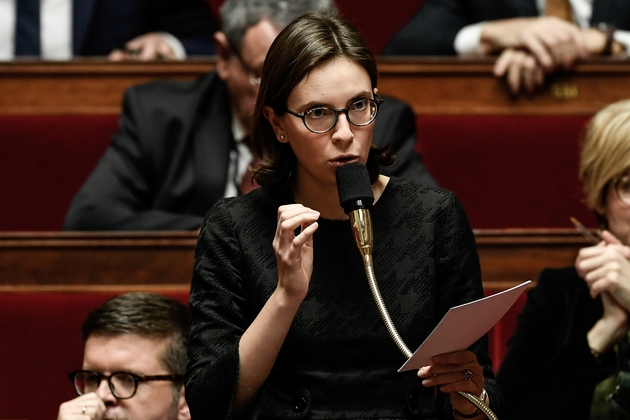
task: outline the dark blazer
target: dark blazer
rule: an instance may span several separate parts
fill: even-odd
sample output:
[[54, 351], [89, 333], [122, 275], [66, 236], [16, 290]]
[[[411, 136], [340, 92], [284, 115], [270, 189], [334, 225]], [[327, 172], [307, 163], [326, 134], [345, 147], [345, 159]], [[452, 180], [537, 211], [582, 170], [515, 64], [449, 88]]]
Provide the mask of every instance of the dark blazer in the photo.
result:
[[574, 267], [560, 269], [546, 269], [540, 275], [537, 286], [529, 291], [527, 302], [520, 315], [515, 332], [509, 343], [508, 352], [498, 371], [496, 379], [504, 397], [505, 418], [516, 420], [547, 419], [588, 419], [595, 386], [614, 372], [615, 358], [610, 352], [600, 364], [591, 354], [586, 336], [588, 332], [603, 313], [601, 299], [591, 299], [586, 283], [578, 276]]
[[205, 0], [74, 0], [73, 5], [73, 55], [78, 56], [106, 56], [115, 48], [122, 48], [129, 40], [149, 32], [162, 31], [170, 33], [181, 41], [188, 55], [212, 55], [216, 52], [212, 36], [219, 26], [211, 13], [208, 4]]
[[[111, 144], [86, 182], [74, 198], [64, 223], [64, 230], [183, 230], [199, 228], [205, 214], [218, 199], [223, 197], [228, 178], [229, 155], [235, 144], [231, 129], [232, 113], [226, 86], [213, 71], [193, 82], [161, 81], [130, 88], [125, 94], [119, 132], [113, 136]], [[374, 141], [381, 145], [391, 142], [399, 157], [393, 167], [385, 169], [383, 173], [397, 175], [430, 185], [436, 185], [415, 149], [415, 118], [409, 106], [392, 98], [385, 97], [378, 114], [374, 134]]]
[[[519, 17], [534, 17], [539, 15], [535, 0], [426, 0], [411, 20], [396, 34], [383, 51], [383, 55], [456, 55], [454, 48], [454, 41], [457, 34], [462, 28], [468, 25], [480, 22]], [[593, 11], [591, 22], [593, 26], [601, 22], [613, 23], [619, 29], [630, 30], [630, 1], [624, 0], [593, 0]]]

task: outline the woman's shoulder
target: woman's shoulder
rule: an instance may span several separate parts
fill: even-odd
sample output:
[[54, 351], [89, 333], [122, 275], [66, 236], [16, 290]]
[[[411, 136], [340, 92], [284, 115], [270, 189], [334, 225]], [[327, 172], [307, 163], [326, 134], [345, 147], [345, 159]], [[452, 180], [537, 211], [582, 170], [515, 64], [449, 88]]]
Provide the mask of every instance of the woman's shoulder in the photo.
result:
[[404, 201], [428, 208], [448, 208], [454, 206], [463, 210], [461, 203], [455, 194], [451, 191], [443, 188], [426, 185], [410, 180], [392, 176], [385, 190], [387, 197], [392, 200]]
[[247, 194], [236, 197], [229, 197], [220, 199], [208, 212], [204, 223], [210, 223], [214, 221], [227, 220], [239, 224], [243, 224], [252, 219], [260, 219], [265, 215], [269, 215], [275, 219], [278, 207], [283, 204], [288, 199], [286, 194], [280, 190], [264, 187], [253, 190]]
[[443, 188], [422, 184], [416, 181], [411, 180], [394, 176], [391, 176], [387, 187], [391, 188], [392, 192], [408, 195], [420, 195], [426, 198], [442, 198], [455, 197], [454, 193], [449, 190]]

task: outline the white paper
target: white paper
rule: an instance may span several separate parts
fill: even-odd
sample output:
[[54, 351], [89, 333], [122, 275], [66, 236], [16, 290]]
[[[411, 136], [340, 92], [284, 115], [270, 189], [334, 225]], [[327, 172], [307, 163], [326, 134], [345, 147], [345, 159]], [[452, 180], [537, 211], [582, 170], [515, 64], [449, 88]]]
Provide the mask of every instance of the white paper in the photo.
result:
[[432, 332], [398, 371], [399, 372], [415, 369], [430, 365], [432, 357], [440, 354], [463, 350], [467, 348], [489, 331], [504, 315], [531, 282], [529, 280], [517, 286], [481, 299], [451, 308]]

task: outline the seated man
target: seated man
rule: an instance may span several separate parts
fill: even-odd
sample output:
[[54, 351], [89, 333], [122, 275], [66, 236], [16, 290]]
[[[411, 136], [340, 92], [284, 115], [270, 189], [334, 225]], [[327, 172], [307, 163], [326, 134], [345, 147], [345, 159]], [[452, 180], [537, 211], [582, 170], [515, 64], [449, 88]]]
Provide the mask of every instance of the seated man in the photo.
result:
[[583, 0], [521, 0], [517, 1], [501, 0], [426, 0], [411, 21], [397, 33], [382, 53], [388, 55], [459, 55], [471, 54], [484, 55], [501, 54], [494, 67], [494, 74], [499, 77], [506, 76], [511, 90], [516, 93], [522, 88], [532, 91], [543, 83], [545, 75], [557, 69], [568, 69], [579, 59], [591, 56], [622, 54], [630, 43], [630, 2], [618, 2]]
[[185, 372], [187, 359], [187, 343], [191, 320], [187, 306], [174, 299], [152, 293], [135, 293], [124, 294], [111, 299], [92, 311], [81, 328], [85, 345], [82, 369], [68, 374], [79, 397], [61, 404], [57, 420], [84, 418], [93, 420], [121, 418], [132, 420], [190, 420], [190, 414], [184, 395], [183, 376]]
[[67, 0], [47, 0], [35, 1], [9, 0], [0, 2], [0, 60], [9, 60], [21, 56], [34, 56], [52, 60], [66, 60], [76, 56], [108, 56], [112, 60], [122, 60], [183, 59], [190, 55], [211, 55], [215, 53], [212, 37], [218, 26], [205, 0], [164, 0], [154, 1], [128, 0], [93, 0], [89, 1]]
[[[333, 0], [262, 0], [255, 2], [240, 0], [226, 0], [221, 9], [222, 30], [216, 33], [217, 59], [216, 70], [192, 82], [164, 81], [133, 87], [126, 92], [120, 124], [120, 129], [94, 171], [75, 197], [65, 220], [64, 230], [191, 230], [199, 228], [206, 213], [218, 199], [243, 193], [252, 183], [243, 181], [252, 158], [247, 139], [263, 63], [269, 47], [279, 32], [295, 18], [310, 10], [319, 9], [335, 10]], [[382, 146], [390, 141], [398, 157], [394, 166], [385, 170], [385, 174], [406, 177], [430, 185], [436, 184], [422, 164], [420, 156], [415, 150], [415, 122], [412, 110], [404, 103], [385, 97], [377, 117], [373, 139]]]

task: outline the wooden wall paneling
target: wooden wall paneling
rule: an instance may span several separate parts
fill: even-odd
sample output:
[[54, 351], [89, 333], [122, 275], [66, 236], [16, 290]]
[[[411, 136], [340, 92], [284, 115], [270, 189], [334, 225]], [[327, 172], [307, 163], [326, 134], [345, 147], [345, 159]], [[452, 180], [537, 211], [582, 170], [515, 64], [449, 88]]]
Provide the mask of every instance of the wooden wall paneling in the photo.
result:
[[[124, 232], [74, 233], [69, 232], [19, 233], [0, 233], [0, 291], [7, 291], [42, 287], [51, 290], [67, 287], [77, 290], [88, 290], [92, 288], [110, 290], [131, 285], [187, 287], [191, 280], [197, 234], [193, 232]], [[579, 248], [588, 244], [578, 233], [571, 229], [540, 229], [536, 230], [504, 230], [475, 232], [485, 289], [503, 290], [529, 279], [535, 282], [538, 274], [544, 267], [560, 267], [572, 264]]]

